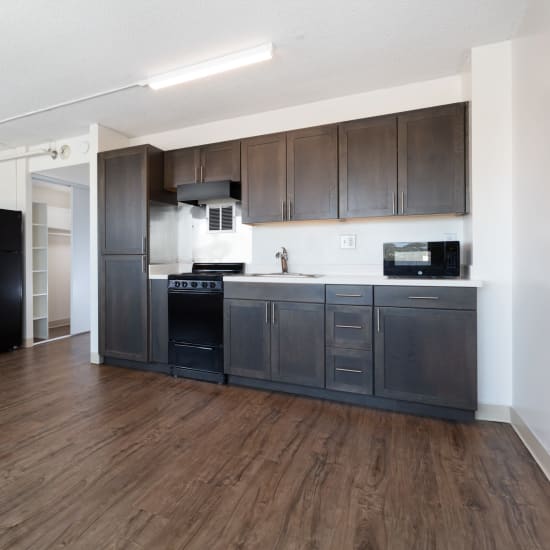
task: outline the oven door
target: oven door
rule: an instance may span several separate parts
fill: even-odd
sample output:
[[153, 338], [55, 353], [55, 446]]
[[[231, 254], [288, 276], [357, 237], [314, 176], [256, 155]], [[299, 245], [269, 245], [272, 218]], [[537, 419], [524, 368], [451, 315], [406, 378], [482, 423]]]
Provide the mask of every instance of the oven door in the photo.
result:
[[223, 342], [223, 292], [205, 292], [186, 290], [169, 290], [168, 295], [169, 337], [170, 342], [203, 346], [222, 346]]

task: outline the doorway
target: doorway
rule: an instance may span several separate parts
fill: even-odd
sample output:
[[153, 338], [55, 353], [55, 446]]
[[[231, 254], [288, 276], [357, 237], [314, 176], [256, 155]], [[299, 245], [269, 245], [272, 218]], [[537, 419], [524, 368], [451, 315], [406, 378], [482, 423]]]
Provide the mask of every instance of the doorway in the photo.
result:
[[35, 344], [90, 331], [90, 289], [89, 266], [90, 239], [89, 228], [89, 164], [46, 170], [32, 174], [32, 231], [33, 331]]

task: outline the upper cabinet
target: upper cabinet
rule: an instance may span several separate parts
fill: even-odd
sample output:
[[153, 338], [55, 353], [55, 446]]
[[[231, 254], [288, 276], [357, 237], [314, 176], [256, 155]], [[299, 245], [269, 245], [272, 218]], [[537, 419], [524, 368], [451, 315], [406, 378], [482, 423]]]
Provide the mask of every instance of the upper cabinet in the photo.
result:
[[223, 180], [240, 181], [241, 177], [240, 156], [240, 140], [206, 145], [201, 147], [193, 147], [175, 150], [166, 152], [164, 158], [164, 167], [165, 177], [164, 184], [166, 189], [174, 191], [178, 185]]
[[454, 104], [445, 106], [404, 113], [398, 116], [398, 166], [399, 210], [400, 214], [423, 214], [464, 213], [466, 209], [465, 154], [465, 104]]
[[242, 205], [243, 221], [247, 223], [428, 214], [462, 214], [466, 212], [466, 104], [460, 103], [402, 113], [255, 137], [243, 140], [218, 143], [166, 152], [164, 156], [165, 188], [174, 191], [180, 184], [225, 180], [242, 181]]
[[397, 116], [387, 116], [349, 122], [339, 125], [339, 186], [340, 218], [396, 215], [397, 208]]
[[148, 201], [153, 200], [165, 202], [173, 202], [173, 196], [162, 189], [163, 180], [162, 151], [148, 145], [101, 153], [98, 158], [98, 197], [100, 250], [102, 254], [147, 254], [148, 218]]
[[279, 133], [242, 140], [241, 144], [242, 188], [242, 211], [243, 221], [248, 223], [282, 221], [286, 220], [288, 209], [286, 203], [286, 133]]
[[338, 217], [338, 132], [336, 124], [299, 130], [287, 133], [287, 220], [329, 219]]

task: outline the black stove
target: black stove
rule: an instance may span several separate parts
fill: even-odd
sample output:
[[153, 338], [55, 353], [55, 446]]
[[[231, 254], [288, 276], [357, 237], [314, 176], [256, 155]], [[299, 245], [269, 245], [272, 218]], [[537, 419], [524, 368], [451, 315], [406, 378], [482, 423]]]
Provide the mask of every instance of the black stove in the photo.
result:
[[194, 263], [191, 273], [169, 275], [168, 280], [169, 349], [169, 359], [174, 375], [194, 378], [222, 383], [226, 380], [223, 371], [223, 275], [243, 273], [243, 263]]

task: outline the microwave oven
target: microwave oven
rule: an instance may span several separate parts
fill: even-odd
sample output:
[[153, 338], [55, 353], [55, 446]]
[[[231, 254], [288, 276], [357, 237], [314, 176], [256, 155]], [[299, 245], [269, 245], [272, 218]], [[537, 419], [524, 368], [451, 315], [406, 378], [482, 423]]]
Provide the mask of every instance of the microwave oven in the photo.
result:
[[383, 243], [383, 267], [385, 276], [398, 277], [426, 277], [439, 278], [460, 276], [460, 241], [435, 241], [431, 242], [399, 242]]

